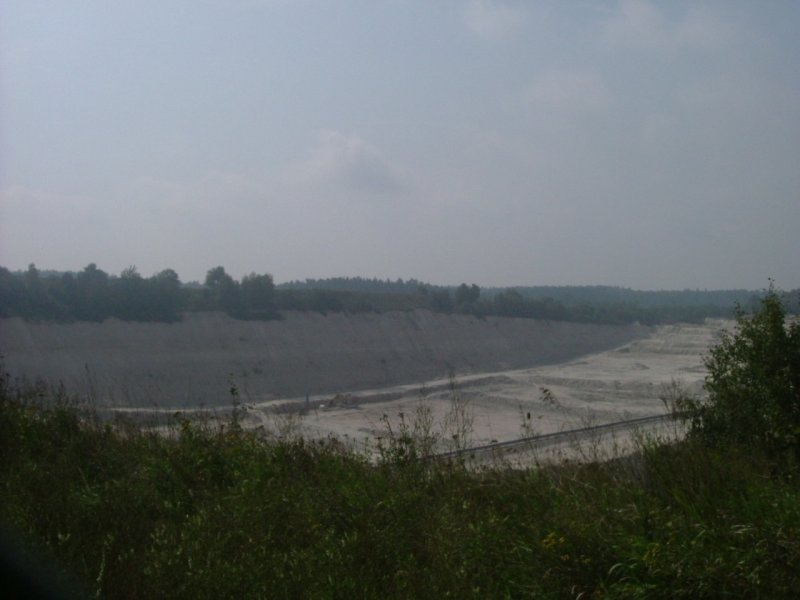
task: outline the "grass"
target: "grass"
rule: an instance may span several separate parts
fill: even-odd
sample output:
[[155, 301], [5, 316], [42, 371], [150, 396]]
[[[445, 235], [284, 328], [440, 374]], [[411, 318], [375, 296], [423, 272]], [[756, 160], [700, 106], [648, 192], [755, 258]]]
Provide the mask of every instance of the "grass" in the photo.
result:
[[515, 470], [500, 465], [475, 473], [457, 462], [424, 461], [405, 438], [376, 462], [327, 442], [269, 440], [231, 424], [221, 427], [175, 420], [173, 436], [157, 435], [133, 423], [106, 423], [68, 396], [10, 382], [6, 376], [0, 385], [0, 520], [40, 547], [40, 552], [79, 582], [88, 597], [131, 598], [642, 598], [794, 597], [800, 583], [800, 486], [797, 472], [781, 470], [761, 455], [709, 449], [692, 440], [667, 446], [643, 442], [637, 454], [600, 463]]

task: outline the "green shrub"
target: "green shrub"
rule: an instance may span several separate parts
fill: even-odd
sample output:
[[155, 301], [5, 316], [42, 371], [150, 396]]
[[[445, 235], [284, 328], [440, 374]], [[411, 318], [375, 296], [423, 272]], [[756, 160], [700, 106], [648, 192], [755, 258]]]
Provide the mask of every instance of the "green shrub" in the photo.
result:
[[693, 434], [716, 445], [737, 445], [765, 451], [773, 457], [798, 458], [800, 451], [800, 322], [789, 323], [779, 294], [771, 286], [758, 309], [752, 316], [745, 315], [741, 310], [737, 311], [737, 322], [733, 334], [725, 333], [720, 343], [712, 349], [706, 360], [708, 374], [704, 385], [709, 397], [706, 402], [690, 401], [683, 404], [689, 411]]

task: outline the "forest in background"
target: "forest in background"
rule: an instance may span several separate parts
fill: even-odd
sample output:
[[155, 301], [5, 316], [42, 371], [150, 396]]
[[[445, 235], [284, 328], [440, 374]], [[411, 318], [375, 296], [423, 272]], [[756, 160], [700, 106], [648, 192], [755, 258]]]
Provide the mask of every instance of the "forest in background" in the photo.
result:
[[[177, 322], [185, 312], [222, 311], [236, 319], [280, 319], [280, 311], [290, 310], [351, 313], [425, 309], [440, 313], [473, 315], [477, 317], [496, 316], [607, 324], [699, 322], [706, 318], [732, 317], [737, 306], [747, 309], [757, 305], [764, 292], [742, 290], [641, 291], [611, 286], [523, 286], [510, 288], [484, 287], [465, 283], [455, 286], [436, 285], [412, 279], [395, 281], [357, 277], [342, 277], [288, 282], [276, 285], [271, 275], [251, 273], [236, 281], [221, 265], [210, 269], [203, 282], [182, 282], [175, 270], [167, 268], [149, 277], [142, 276], [135, 267], [126, 268], [119, 275], [109, 274], [92, 263], [79, 272], [63, 272], [37, 269], [32, 263], [26, 271], [12, 271], [0, 266], [0, 317], [18, 317], [35, 320], [70, 321], [101, 321], [111, 318], [133, 321]], [[796, 291], [783, 294], [789, 312], [798, 313], [798, 295]]]

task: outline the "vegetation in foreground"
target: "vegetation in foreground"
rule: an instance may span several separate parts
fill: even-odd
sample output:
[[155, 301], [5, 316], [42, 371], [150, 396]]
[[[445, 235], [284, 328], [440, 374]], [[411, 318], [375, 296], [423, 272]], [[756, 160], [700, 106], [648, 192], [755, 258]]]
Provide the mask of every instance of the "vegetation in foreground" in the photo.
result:
[[[795, 423], [789, 418], [798, 411], [799, 326], [785, 327], [781, 305], [772, 291], [752, 320], [740, 315], [739, 329], [710, 356], [709, 401], [701, 405], [686, 401], [694, 425], [686, 441], [669, 446], [643, 442], [639, 454], [604, 463], [512, 470], [501, 466], [474, 473], [459, 463], [425, 460], [407, 438], [395, 437], [376, 464], [329, 443], [268, 439], [240, 429], [234, 419], [222, 429], [176, 421], [172, 436], [163, 436], [123, 423], [105, 424], [64, 397], [3, 381], [0, 390], [0, 514], [4, 521], [43, 547], [53, 560], [80, 581], [86, 593], [113, 598], [301, 598], [314, 597], [415, 598], [470, 597], [635, 598], [794, 597], [800, 583], [800, 490]], [[737, 403], [753, 407], [720, 425], [716, 418]], [[739, 425], [760, 428], [743, 440], [736, 432]], [[780, 343], [790, 353], [766, 351]], [[789, 411], [775, 420], [774, 411]], [[780, 424], [775, 436], [766, 431]]]

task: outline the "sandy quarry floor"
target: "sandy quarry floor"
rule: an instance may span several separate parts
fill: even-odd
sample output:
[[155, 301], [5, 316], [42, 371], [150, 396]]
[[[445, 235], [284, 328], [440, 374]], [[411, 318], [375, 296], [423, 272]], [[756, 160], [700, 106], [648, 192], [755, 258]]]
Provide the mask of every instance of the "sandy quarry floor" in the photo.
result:
[[[473, 446], [665, 413], [667, 409], [664, 400], [673, 396], [675, 385], [691, 394], [701, 394], [705, 370], [702, 357], [731, 323], [723, 321], [709, 321], [703, 325], [675, 325], [658, 327], [651, 336], [614, 349], [556, 365], [464, 376], [454, 382], [439, 380], [347, 394], [325, 395], [246, 403], [246, 424], [275, 432], [297, 434], [312, 438], [333, 436], [356, 448], [374, 448], [376, 441], [387, 436], [389, 425], [396, 432], [404, 423], [420, 428], [420, 417], [429, 414], [433, 423], [428, 430], [440, 435], [439, 450], [446, 450], [456, 445], [451, 436], [460, 428], [463, 441]], [[597, 439], [588, 439], [590, 444], [616, 447], [630, 432], [620, 437], [618, 432], [599, 443]], [[547, 449], [551, 453], [569, 453], [570, 440]], [[657, 425], [647, 429], [660, 433], [675, 433], [675, 427]]]

